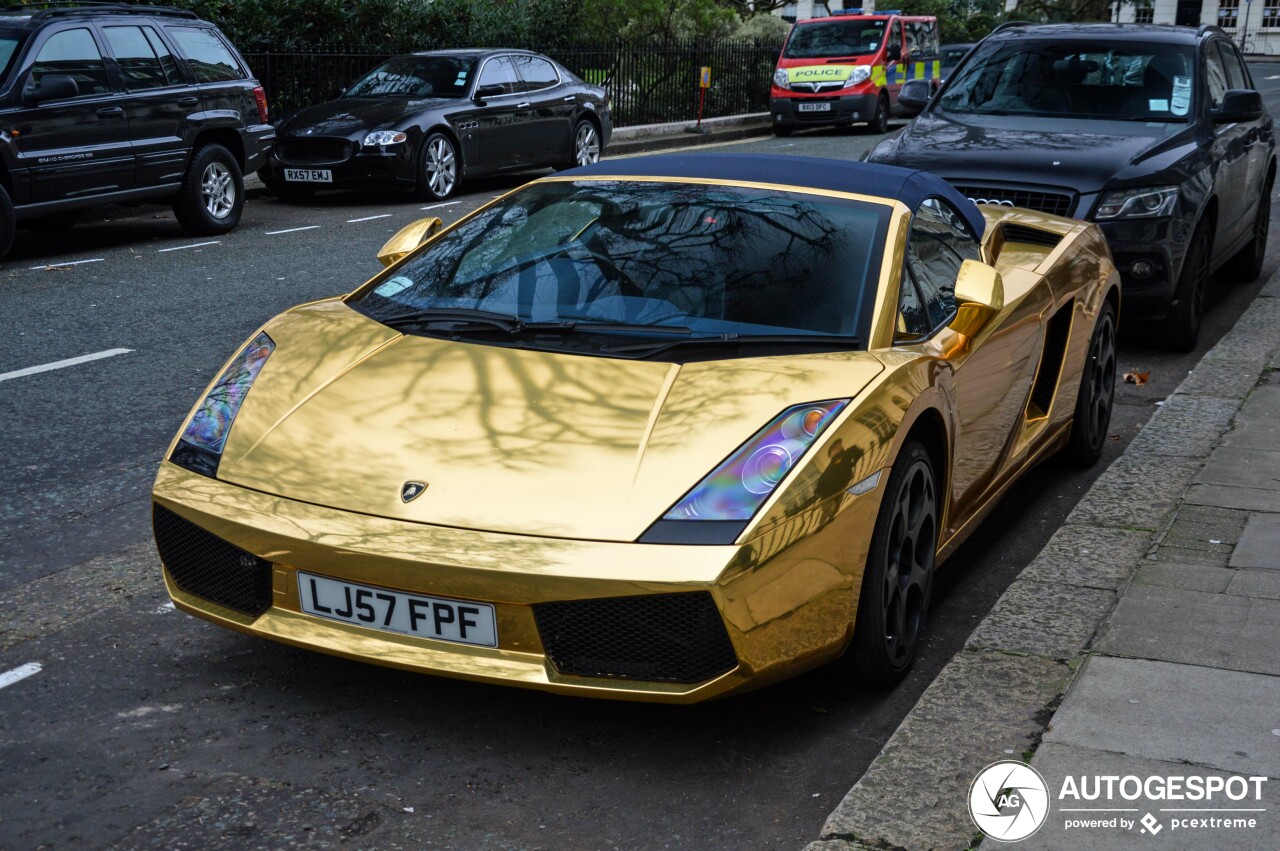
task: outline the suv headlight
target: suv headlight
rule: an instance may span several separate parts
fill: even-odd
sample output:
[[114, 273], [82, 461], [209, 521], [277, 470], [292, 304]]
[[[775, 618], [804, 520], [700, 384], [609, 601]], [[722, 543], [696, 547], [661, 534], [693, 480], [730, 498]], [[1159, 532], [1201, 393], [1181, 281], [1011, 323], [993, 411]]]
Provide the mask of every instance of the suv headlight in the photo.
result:
[[374, 131], [367, 134], [363, 141], [363, 146], [365, 147], [394, 145], [403, 143], [407, 140], [407, 136], [404, 132], [383, 130], [381, 131]]
[[1108, 220], [1163, 217], [1172, 214], [1177, 201], [1178, 187], [1139, 187], [1105, 192], [1093, 218], [1098, 221]]
[[670, 509], [661, 519], [679, 521], [700, 521], [749, 520], [760, 506], [793, 468], [820, 434], [848, 404], [849, 400], [842, 399], [794, 406], [785, 410], [718, 466]]
[[860, 65], [854, 68], [845, 84], [845, 88], [851, 87], [862, 83], [869, 79], [871, 72], [870, 66]]
[[786, 70], [782, 68], [778, 68], [773, 75], [773, 82], [775, 86], [784, 89], [789, 90], [789, 78]]
[[173, 463], [210, 477], [215, 475], [232, 423], [253, 383], [274, 348], [274, 343], [265, 332], [261, 332], [245, 345], [224, 370], [190, 418], [170, 458]]

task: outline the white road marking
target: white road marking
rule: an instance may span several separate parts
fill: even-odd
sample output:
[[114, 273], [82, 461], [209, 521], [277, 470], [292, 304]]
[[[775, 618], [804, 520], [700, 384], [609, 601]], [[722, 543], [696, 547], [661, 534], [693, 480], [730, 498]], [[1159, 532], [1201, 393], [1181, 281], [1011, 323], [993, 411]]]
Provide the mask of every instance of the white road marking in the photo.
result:
[[181, 250], [203, 247], [205, 246], [221, 244], [221, 240], [215, 240], [186, 245], [167, 248], [157, 250], [157, 253], [163, 253]]
[[0, 382], [32, 375], [48, 371], [56, 370], [132, 352], [134, 350], [126, 348], [115, 348], [94, 353], [35, 366], [0, 374]]
[[379, 215], [375, 215], [347, 220], [346, 223], [356, 223], [385, 218], [390, 216], [393, 214], [381, 214]]
[[265, 235], [274, 235], [283, 234], [320, 228], [320, 225], [314, 225], [266, 232]]
[[153, 613], [156, 614], [164, 614], [176, 610], [175, 604], [171, 601], [169, 601], [156, 608]]
[[103, 262], [104, 258], [95, 258], [86, 260], [51, 263], [29, 267], [30, 270], [42, 270], [66, 267], [92, 263]]
[[460, 201], [455, 201], [451, 202], [447, 202], [430, 205], [419, 208], [424, 211], [429, 210], [452, 206], [461, 203]]
[[1272, 75], [1265, 78], [1263, 79], [1270, 80], [1275, 80], [1280, 79], [1280, 75]]
[[7, 687], [40, 672], [43, 669], [41, 663], [28, 663], [0, 674], [0, 689]]

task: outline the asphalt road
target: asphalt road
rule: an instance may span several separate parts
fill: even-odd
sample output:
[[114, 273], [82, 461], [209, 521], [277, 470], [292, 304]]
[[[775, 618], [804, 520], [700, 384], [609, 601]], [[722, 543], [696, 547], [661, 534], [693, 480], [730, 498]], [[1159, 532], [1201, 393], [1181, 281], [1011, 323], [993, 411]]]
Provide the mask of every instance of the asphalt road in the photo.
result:
[[[424, 212], [423, 205], [378, 195], [328, 195], [301, 206], [254, 198], [238, 231], [217, 240], [188, 238], [166, 211], [93, 223], [59, 235], [22, 234], [0, 273], [0, 644], [0, 847], [179, 847], [794, 848], [815, 837], [826, 814], [863, 772], [915, 700], [1009, 583], [1043, 545], [1094, 478], [1250, 302], [1261, 284], [1220, 289], [1195, 354], [1173, 355], [1122, 339], [1119, 367], [1152, 372], [1147, 386], [1122, 385], [1104, 464], [1085, 472], [1051, 461], [1028, 476], [941, 572], [925, 646], [910, 678], [892, 692], [866, 692], [829, 669], [740, 698], [688, 708], [610, 704], [443, 680], [352, 663], [233, 634], [176, 612], [167, 605], [148, 528], [148, 488], [165, 444], [218, 366], [256, 325], [295, 303], [352, 289], [377, 269], [375, 250], [395, 229], [424, 214], [452, 220], [523, 180], [512, 178], [469, 185], [455, 203]], [[758, 138], [720, 148], [855, 158], [880, 137], [815, 130], [786, 139]], [[1280, 115], [1280, 64], [1254, 68], [1272, 114]], [[126, 351], [55, 370], [7, 378], [12, 371], [119, 349]], [[34, 663], [41, 670], [7, 686], [4, 674]], [[1280, 260], [1273, 249], [1264, 278]]]

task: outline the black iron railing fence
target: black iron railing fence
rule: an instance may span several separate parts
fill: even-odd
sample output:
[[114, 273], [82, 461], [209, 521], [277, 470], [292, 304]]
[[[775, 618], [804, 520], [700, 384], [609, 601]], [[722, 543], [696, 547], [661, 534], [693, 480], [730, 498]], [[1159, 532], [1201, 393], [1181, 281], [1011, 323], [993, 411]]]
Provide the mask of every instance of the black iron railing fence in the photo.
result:
[[[706, 94], [705, 117], [768, 111], [769, 81], [780, 49], [777, 44], [741, 40], [689, 41], [636, 43], [621, 41], [603, 44], [571, 44], [537, 47], [588, 82], [604, 86], [611, 98], [615, 126], [689, 120], [696, 116], [700, 67], [711, 67], [711, 85]], [[266, 89], [273, 113], [277, 115], [308, 105], [331, 99], [366, 72], [390, 56], [414, 50], [410, 45], [366, 49], [317, 45], [306, 49], [248, 51], [244, 56]]]

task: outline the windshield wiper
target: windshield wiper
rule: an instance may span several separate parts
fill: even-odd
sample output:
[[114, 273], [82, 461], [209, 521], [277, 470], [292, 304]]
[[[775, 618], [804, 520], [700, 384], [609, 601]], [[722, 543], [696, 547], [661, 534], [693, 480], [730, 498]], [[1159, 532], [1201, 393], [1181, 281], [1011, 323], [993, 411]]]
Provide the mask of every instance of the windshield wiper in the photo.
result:
[[443, 323], [483, 325], [515, 335], [525, 331], [548, 332], [621, 332], [688, 335], [692, 333], [692, 329], [683, 326], [655, 325], [565, 320], [539, 322], [527, 321], [516, 315], [470, 308], [429, 308], [377, 319], [391, 328], [410, 327]]
[[737, 345], [804, 344], [825, 346], [836, 345], [842, 348], [854, 348], [860, 345], [858, 338], [851, 336], [795, 334], [774, 335], [756, 334], [742, 335], [731, 333], [712, 336], [703, 336], [654, 344], [634, 344], [602, 347], [602, 351], [612, 354], [627, 354], [636, 353], [637, 358], [657, 354], [678, 347], [689, 345], [717, 345], [733, 346]]

